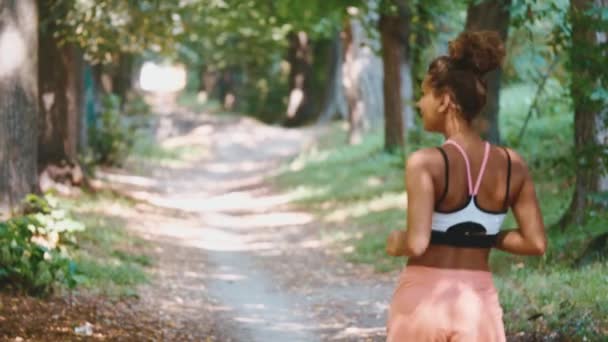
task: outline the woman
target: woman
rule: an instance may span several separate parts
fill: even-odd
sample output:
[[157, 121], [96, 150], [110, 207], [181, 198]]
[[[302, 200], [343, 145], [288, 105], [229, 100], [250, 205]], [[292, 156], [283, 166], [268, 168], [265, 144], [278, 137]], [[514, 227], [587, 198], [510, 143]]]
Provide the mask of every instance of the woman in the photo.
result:
[[[400, 278], [391, 303], [387, 331], [389, 342], [416, 341], [505, 341], [502, 312], [489, 268], [488, 259], [491, 248], [522, 255], [543, 255], [547, 245], [543, 222], [531, 177], [523, 159], [513, 150], [492, 145], [482, 140], [473, 126], [473, 121], [485, 105], [487, 88], [482, 76], [499, 66], [505, 54], [504, 45], [496, 32], [464, 32], [449, 44], [449, 56], [440, 56], [431, 63], [422, 85], [423, 94], [417, 105], [420, 109], [425, 130], [443, 134], [447, 140], [441, 147], [420, 149], [409, 156], [406, 167], [406, 185], [408, 197], [407, 230], [391, 232], [387, 242], [387, 253], [396, 256], [408, 256], [408, 262]], [[519, 229], [499, 230], [509, 207], [513, 210]]]

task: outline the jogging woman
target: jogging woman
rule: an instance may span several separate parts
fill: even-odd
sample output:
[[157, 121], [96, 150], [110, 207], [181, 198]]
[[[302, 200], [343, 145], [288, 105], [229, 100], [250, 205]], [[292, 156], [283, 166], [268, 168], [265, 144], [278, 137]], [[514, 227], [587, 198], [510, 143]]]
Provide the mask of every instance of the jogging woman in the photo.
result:
[[[387, 330], [387, 342], [414, 341], [505, 341], [502, 312], [488, 262], [490, 250], [494, 248], [519, 255], [543, 255], [547, 245], [543, 221], [531, 176], [523, 159], [513, 150], [493, 145], [483, 140], [472, 125], [486, 103], [487, 89], [483, 77], [486, 73], [499, 67], [505, 54], [504, 46], [498, 34], [492, 31], [463, 32], [449, 44], [449, 55], [436, 58], [430, 65], [422, 86], [423, 95], [417, 104], [420, 110], [425, 130], [442, 134], [446, 140], [441, 147], [420, 149], [409, 156], [406, 167], [406, 186], [408, 197], [406, 230], [392, 232], [387, 241], [387, 252], [393, 256], [408, 256], [407, 265], [402, 272], [391, 302]], [[519, 224], [517, 229], [501, 230], [504, 217], [510, 208]]]

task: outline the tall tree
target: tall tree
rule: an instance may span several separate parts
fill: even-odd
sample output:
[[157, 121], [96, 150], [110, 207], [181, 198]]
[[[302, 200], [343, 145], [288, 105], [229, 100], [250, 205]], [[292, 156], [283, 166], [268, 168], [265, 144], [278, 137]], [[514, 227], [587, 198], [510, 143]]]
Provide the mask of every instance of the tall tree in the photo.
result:
[[[40, 171], [44, 170], [51, 165], [59, 165], [63, 163], [74, 164], [77, 159], [81, 127], [82, 101], [82, 76], [83, 62], [81, 54], [78, 48], [72, 44], [62, 44], [60, 38], [53, 35], [58, 29], [58, 22], [48, 19], [41, 24], [39, 40], [39, 59], [38, 72], [40, 107], [39, 154], [38, 158]], [[38, 7], [41, 18], [52, 18], [52, 14], [49, 1], [38, 0]]]
[[[510, 10], [511, 0], [488, 0], [484, 1], [472, 1], [469, 5], [467, 12], [467, 17], [465, 26], [465, 30], [488, 30], [497, 31], [505, 43], [507, 38], [510, 19]], [[487, 139], [494, 143], [500, 143], [499, 120], [499, 98], [500, 84], [502, 69], [500, 69], [490, 72], [486, 77], [488, 87], [487, 102], [482, 114], [482, 118], [486, 121], [487, 127]]]
[[318, 124], [323, 124], [334, 118], [338, 113], [341, 118], [346, 119], [348, 114], [347, 104], [344, 92], [343, 79], [343, 64], [344, 60], [343, 45], [343, 37], [344, 33], [340, 32], [333, 37], [329, 51], [328, 62], [328, 80], [319, 115]]
[[18, 204], [26, 194], [33, 192], [37, 189], [37, 130], [38, 95], [37, 76], [38, 18], [35, 0], [2, 0], [0, 4], [0, 49], [2, 56], [0, 60], [0, 212], [10, 210]]
[[386, 1], [385, 7], [380, 16], [379, 25], [379, 29], [381, 37], [383, 68], [384, 73], [383, 81], [385, 140], [385, 150], [390, 151], [402, 150], [404, 143], [404, 122], [403, 118], [404, 100], [402, 96], [402, 88], [403, 82], [402, 78], [404, 62], [407, 58], [408, 23], [407, 6], [403, 0], [394, 0], [392, 1]]
[[117, 54], [114, 65], [112, 77], [112, 92], [118, 96], [122, 107], [125, 103], [127, 99], [127, 93], [132, 89], [134, 73], [134, 69], [136, 65], [134, 54], [122, 52]]
[[290, 91], [287, 109], [287, 118], [285, 124], [289, 126], [295, 126], [300, 125], [311, 120], [313, 113], [312, 89], [313, 73], [313, 46], [309, 35], [304, 31], [292, 32], [288, 35], [289, 46], [287, 59], [290, 65], [289, 80], [289, 87]]
[[605, 175], [608, 156], [608, 129], [606, 123], [608, 119], [608, 73], [605, 66], [605, 62], [608, 55], [608, 43], [607, 34], [608, 20], [604, 15], [608, 9], [608, 0], [572, 0], [570, 4], [570, 17], [572, 28], [572, 37], [569, 66], [571, 73], [571, 84], [570, 89], [574, 107], [574, 145], [576, 160], [576, 175], [575, 190], [569, 208], [562, 218], [560, 224], [562, 228], [572, 224], [581, 224], [584, 220], [588, 210], [592, 205], [589, 195], [602, 191], [608, 191], [608, 186]]
[[363, 131], [371, 125], [379, 125], [382, 121], [383, 106], [382, 84], [383, 74], [382, 59], [377, 53], [380, 49], [380, 43], [375, 31], [365, 28], [374, 27], [377, 23], [377, 11], [374, 7], [363, 12], [360, 8], [351, 7], [344, 28], [344, 50], [343, 81], [348, 107], [348, 119], [349, 127], [348, 140], [351, 145], [361, 142]]

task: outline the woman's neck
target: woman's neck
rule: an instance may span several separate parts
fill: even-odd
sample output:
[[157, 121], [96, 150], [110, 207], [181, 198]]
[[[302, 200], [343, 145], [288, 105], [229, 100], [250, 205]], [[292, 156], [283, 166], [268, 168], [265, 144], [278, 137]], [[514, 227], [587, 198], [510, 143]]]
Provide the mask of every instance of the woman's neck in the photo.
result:
[[455, 113], [449, 113], [446, 122], [445, 126], [444, 135], [446, 139], [459, 140], [465, 142], [478, 141], [482, 140], [478, 133], [472, 126], [472, 125], [462, 118], [459, 114]]

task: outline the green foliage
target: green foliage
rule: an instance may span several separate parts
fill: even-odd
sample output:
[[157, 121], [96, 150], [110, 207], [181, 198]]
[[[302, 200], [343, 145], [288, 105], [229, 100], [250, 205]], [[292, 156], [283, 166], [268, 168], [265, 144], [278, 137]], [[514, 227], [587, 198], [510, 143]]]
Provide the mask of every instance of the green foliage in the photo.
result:
[[151, 114], [151, 109], [150, 105], [146, 102], [144, 97], [137, 93], [132, 92], [127, 95], [126, 103], [125, 101], [123, 113], [128, 116], [134, 116], [147, 115]]
[[49, 293], [58, 281], [74, 288], [78, 279], [75, 270], [75, 266], [69, 254], [69, 247], [76, 245], [75, 232], [84, 230], [84, 226], [80, 223], [71, 219], [64, 210], [59, 209], [57, 200], [52, 197], [41, 197], [30, 195], [25, 198], [24, 215], [0, 223], [0, 284], [35, 295], [44, 295]]
[[607, 323], [605, 319], [608, 314], [608, 305], [605, 294], [605, 275], [607, 270], [606, 265], [597, 264], [579, 271], [557, 266], [545, 271], [540, 271], [534, 268], [530, 268], [526, 263], [517, 263], [507, 275], [495, 276], [495, 282], [500, 294], [500, 298], [504, 313], [503, 319], [507, 330], [511, 332], [526, 331], [535, 331], [546, 336], [551, 332], [556, 333], [567, 340], [580, 341], [603, 341], [606, 335]]
[[[70, 289], [82, 286], [94, 291], [100, 291], [111, 296], [134, 295], [134, 286], [148, 280], [144, 268], [152, 264], [151, 257], [134, 251], [134, 247], [142, 247], [145, 242], [126, 233], [120, 221], [91, 212], [81, 212], [82, 208], [88, 209], [108, 205], [106, 197], [102, 200], [87, 196], [76, 200], [79, 204], [50, 196], [41, 197], [30, 195], [25, 199], [23, 215], [0, 223], [0, 283], [3, 287], [36, 295], [46, 295], [56, 288], [65, 286]], [[122, 202], [113, 199], [112, 203], [116, 205]]]
[[184, 12], [181, 16], [184, 28], [179, 37], [180, 47], [177, 51], [185, 62], [196, 65], [204, 65], [211, 68], [220, 69], [236, 65], [241, 65], [250, 68], [270, 65], [277, 56], [282, 56], [287, 46], [287, 35], [293, 31], [305, 31], [315, 40], [329, 37], [341, 27], [347, 6], [357, 6], [362, 1], [309, 1], [303, 2], [284, 0], [266, 2], [229, 0], [230, 1], [192, 1], [190, 10]]
[[[608, 220], [606, 212], [591, 217], [584, 226], [569, 227], [567, 235], [559, 230], [548, 230], [549, 249], [544, 257], [524, 257], [493, 250], [490, 261], [500, 293], [507, 330], [512, 331], [531, 330], [540, 331], [546, 334], [550, 331], [578, 340], [585, 338], [591, 341], [599, 340], [608, 328], [605, 318], [607, 313], [608, 305], [605, 289], [606, 263], [598, 258], [580, 263], [580, 255], [597, 236], [605, 232], [605, 225]], [[565, 206], [558, 211], [564, 212]], [[537, 319], [526, 319], [533, 316]]]
[[74, 216], [86, 225], [87, 229], [76, 234], [80, 247], [72, 253], [79, 279], [78, 283], [79, 287], [111, 297], [137, 296], [136, 286], [149, 280], [146, 268], [153, 265], [153, 259], [148, 255], [141, 252], [150, 246], [146, 241], [129, 232], [125, 227], [127, 222], [119, 217], [103, 214], [99, 210], [110, 205], [119, 207], [123, 210], [133, 207], [134, 203], [124, 198], [106, 193], [96, 193], [95, 195], [85, 194], [81, 197], [76, 199], [63, 199], [64, 204], [72, 211]]
[[[528, 162], [533, 170], [541, 170], [552, 175], [559, 174], [565, 177], [572, 176], [574, 169], [571, 155], [572, 143], [574, 139], [572, 127], [573, 123], [572, 110], [572, 103], [569, 95], [569, 89], [557, 80], [551, 78], [546, 82], [545, 90], [537, 101], [542, 104], [532, 117], [521, 141], [517, 139], [524, 124], [525, 118], [533, 102], [536, 90], [536, 85], [527, 83], [504, 86], [501, 91], [500, 104], [500, 114], [499, 119], [504, 141], [507, 146], [515, 147], [521, 153]], [[551, 131], [546, 127], [552, 127]]]
[[133, 144], [132, 133], [130, 128], [126, 127], [121, 119], [119, 99], [116, 95], [108, 95], [103, 100], [103, 110], [95, 124], [89, 127], [89, 143], [93, 157], [93, 161], [97, 164], [112, 165], [120, 165], [124, 160], [128, 154]]
[[58, 38], [63, 42], [74, 44], [82, 49], [87, 59], [94, 63], [105, 63], [112, 62], [117, 53], [140, 53], [150, 48], [158, 52], [172, 50], [175, 43], [174, 37], [184, 29], [180, 16], [191, 9], [191, 2], [184, 3], [171, 1], [143, 0], [127, 1], [110, 0], [92, 1], [62, 0], [46, 0], [40, 2], [41, 30], [52, 30], [54, 36]]
[[414, 88], [415, 98], [419, 96], [420, 87], [428, 68], [429, 63], [438, 56], [447, 54], [447, 50], [448, 42], [456, 37], [459, 32], [463, 29], [466, 19], [466, 2], [462, 1], [456, 1], [436, 0], [428, 1], [417, 0], [408, 2], [410, 17], [409, 38], [409, 52], [412, 63]]

